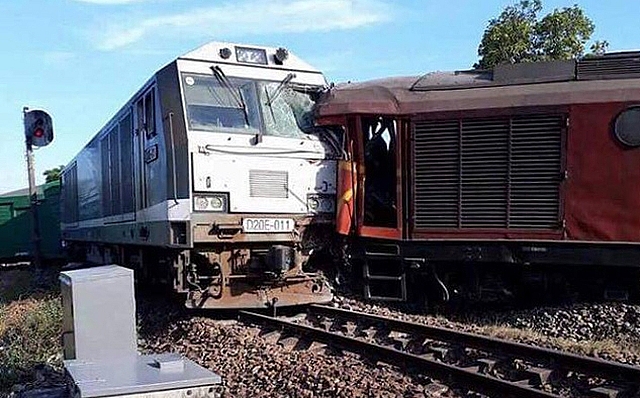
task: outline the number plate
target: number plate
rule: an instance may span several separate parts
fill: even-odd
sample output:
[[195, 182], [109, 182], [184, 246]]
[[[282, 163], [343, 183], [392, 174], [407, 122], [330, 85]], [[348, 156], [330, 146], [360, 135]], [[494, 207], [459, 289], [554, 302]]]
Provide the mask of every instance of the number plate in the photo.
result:
[[295, 224], [294, 219], [284, 218], [243, 218], [243, 231], [249, 233], [274, 233], [291, 232], [294, 230]]

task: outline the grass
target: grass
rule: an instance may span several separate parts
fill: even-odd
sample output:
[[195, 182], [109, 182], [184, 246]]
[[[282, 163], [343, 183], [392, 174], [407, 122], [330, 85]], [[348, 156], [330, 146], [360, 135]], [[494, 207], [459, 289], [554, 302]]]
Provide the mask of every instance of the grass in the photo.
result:
[[1, 282], [0, 287], [0, 396], [9, 392], [14, 384], [28, 384], [36, 380], [38, 368], [46, 365], [59, 369], [61, 365], [62, 349], [60, 340], [62, 320], [62, 309], [55, 276], [57, 271], [47, 272], [39, 283], [35, 283], [33, 269], [15, 269], [0, 273]]
[[[577, 341], [564, 338], [547, 336], [537, 331], [526, 328], [517, 328], [495, 322], [484, 324], [475, 324], [471, 332], [502, 339], [555, 349], [580, 355], [591, 356], [609, 359], [616, 359], [621, 353], [630, 354], [640, 359], [640, 346], [634, 341], [628, 341], [625, 339], [616, 340], [608, 339], [594, 340], [588, 339]], [[461, 327], [469, 325], [461, 322], [453, 322]], [[447, 319], [440, 317], [443, 320]]]
[[640, 356], [640, 347], [622, 340], [616, 341], [609, 339], [573, 341], [568, 339], [557, 337], [548, 337], [530, 329], [518, 329], [506, 326], [493, 325], [480, 327], [480, 333], [495, 337], [516, 341], [528, 342], [530, 344], [541, 345], [581, 355], [601, 357], [604, 355], [615, 356], [623, 352], [637, 356]]

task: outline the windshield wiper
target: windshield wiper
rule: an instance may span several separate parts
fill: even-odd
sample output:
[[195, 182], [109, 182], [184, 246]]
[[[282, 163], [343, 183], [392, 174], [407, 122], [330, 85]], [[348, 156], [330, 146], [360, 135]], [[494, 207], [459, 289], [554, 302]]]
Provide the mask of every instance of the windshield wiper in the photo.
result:
[[281, 94], [284, 89], [288, 87], [291, 82], [296, 76], [294, 73], [289, 73], [280, 83], [271, 96], [268, 95], [267, 101], [267, 105], [270, 107], [277, 97]]
[[274, 113], [273, 108], [271, 105], [272, 101], [269, 94], [267, 87], [265, 85], [264, 90], [267, 101], [266, 104], [269, 108], [270, 113], [273, 121], [277, 124], [276, 118]]
[[236, 93], [234, 88], [229, 80], [225, 74], [220, 67], [216, 65], [211, 67], [211, 69], [217, 79], [220, 83], [222, 87], [226, 89], [235, 101], [238, 108], [242, 109], [244, 116], [246, 125], [249, 125], [249, 120], [248, 113], [244, 99], [241, 92], [240, 88], [238, 88], [238, 93]]

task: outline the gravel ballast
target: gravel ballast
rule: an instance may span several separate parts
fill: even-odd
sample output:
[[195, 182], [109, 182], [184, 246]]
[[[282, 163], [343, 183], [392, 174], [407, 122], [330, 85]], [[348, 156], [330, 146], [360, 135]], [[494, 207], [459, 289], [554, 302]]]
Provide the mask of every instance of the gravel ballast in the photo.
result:
[[142, 351], [149, 352], [175, 351], [182, 354], [222, 376], [225, 381], [225, 396], [236, 397], [411, 397], [436, 396], [457, 396], [454, 392], [422, 375], [380, 363], [376, 363], [351, 353], [338, 351], [318, 345], [300, 349], [279, 343], [277, 334], [265, 333], [258, 327], [230, 321], [222, 321], [200, 316], [186, 318], [178, 316], [173, 321], [160, 320], [157, 313], [141, 317], [141, 322], [156, 322], [160, 327], [142, 329], [140, 345]]
[[[379, 397], [470, 396], [467, 392], [448, 387], [416, 371], [398, 368], [347, 352], [342, 352], [316, 344], [308, 348], [287, 344], [277, 334], [269, 333], [255, 326], [237, 322], [233, 312], [223, 314], [208, 312], [195, 313], [182, 308], [180, 304], [162, 296], [142, 297], [137, 299], [138, 313], [139, 347], [143, 353], [178, 352], [222, 376], [225, 383], [225, 397]], [[618, 361], [640, 366], [640, 306], [620, 303], [580, 304], [556, 307], [497, 311], [477, 311], [444, 315], [426, 315], [412, 310], [410, 306], [365, 302], [358, 298], [338, 296], [332, 305], [344, 308], [421, 323], [446, 327]]]
[[[351, 353], [319, 348], [298, 348], [282, 343], [278, 334], [266, 333], [257, 327], [233, 321], [217, 320], [207, 316], [187, 314], [178, 308], [173, 312], [157, 312], [150, 309], [140, 308], [141, 348], [148, 352], [177, 351], [224, 377], [227, 396], [312, 397], [379, 397], [464, 396], [468, 393], [452, 389], [419, 373], [372, 361]], [[360, 299], [338, 296], [334, 302], [334, 306], [421, 323], [451, 328], [608, 359], [630, 364], [640, 364], [640, 355], [636, 346], [640, 346], [640, 326], [637, 321], [640, 307], [621, 303], [589, 304], [522, 310], [471, 312], [446, 315], [427, 315], [412, 311], [409, 306], [365, 302]]]
[[332, 305], [348, 309], [420, 323], [444, 327], [503, 338], [528, 344], [532, 344], [634, 365], [640, 365], [640, 306], [622, 303], [584, 303], [555, 307], [545, 307], [528, 309], [493, 311], [476, 311], [443, 315], [427, 315], [416, 312], [404, 305], [389, 305], [367, 302], [351, 297], [337, 297]]

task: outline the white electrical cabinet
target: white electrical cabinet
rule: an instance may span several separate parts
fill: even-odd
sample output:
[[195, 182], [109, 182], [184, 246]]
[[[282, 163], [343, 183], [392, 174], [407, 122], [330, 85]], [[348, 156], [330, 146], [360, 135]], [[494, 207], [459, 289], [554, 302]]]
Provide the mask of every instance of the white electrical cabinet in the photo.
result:
[[63, 311], [63, 335], [64, 359], [95, 360], [118, 358], [137, 355], [137, 338], [133, 270], [115, 265], [102, 266], [61, 272], [60, 277]]

